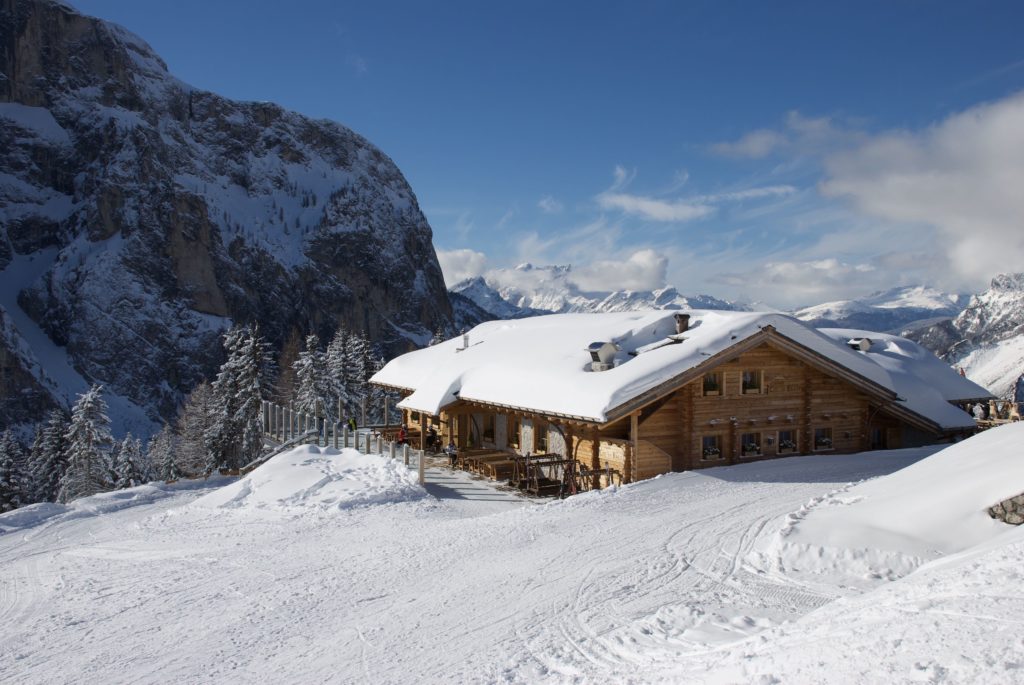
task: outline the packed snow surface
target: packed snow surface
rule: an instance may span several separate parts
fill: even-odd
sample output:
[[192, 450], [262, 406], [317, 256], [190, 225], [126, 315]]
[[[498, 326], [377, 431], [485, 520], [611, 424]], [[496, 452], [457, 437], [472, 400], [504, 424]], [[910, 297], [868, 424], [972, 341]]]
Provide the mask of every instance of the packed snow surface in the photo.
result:
[[310, 445], [303, 445], [274, 457], [234, 484], [215, 491], [198, 499], [194, 506], [225, 509], [264, 510], [288, 513], [335, 510], [358, 505], [399, 501], [425, 496], [426, 492], [417, 482], [416, 475], [398, 461], [361, 453], [353, 449], [338, 450]]
[[[1, 681], [24, 683], [75, 682], [415, 682], [998, 683], [1019, 682], [1024, 662], [1024, 529], [984, 520], [982, 512], [996, 499], [1024, 488], [1019, 462], [1024, 425], [1002, 427], [952, 447], [782, 459], [682, 473], [539, 505], [439, 468], [428, 471], [428, 496], [415, 496], [400, 484], [389, 497], [358, 497], [355, 486], [341, 489], [362, 506], [339, 506], [326, 495], [341, 472], [368, 470], [367, 494], [392, 481], [351, 453], [303, 449], [268, 464], [273, 479], [248, 477], [255, 493], [239, 499], [244, 480], [195, 485], [193, 490], [148, 486], [75, 502], [75, 515], [13, 512], [0, 518], [0, 611]], [[840, 582], [860, 573], [859, 560], [870, 554], [922, 559], [926, 562], [908, 574]], [[848, 548], [861, 556], [833, 555], [835, 576], [804, 574], [819, 557]], [[839, 538], [823, 516], [852, 529]], [[95, 508], [112, 498], [135, 506]], [[316, 488], [314, 472], [323, 473], [328, 485]], [[282, 506], [286, 516], [266, 514]]]
[[[462, 337], [403, 355], [392, 361], [372, 378], [376, 382], [415, 390], [399, 406], [435, 414], [459, 398], [603, 422], [615, 408], [771, 326], [783, 336], [835, 362], [873, 383], [907, 400], [907, 406], [944, 428], [973, 427], [973, 418], [950, 405], [930, 387], [935, 383], [971, 385], [971, 398], [988, 394], [962, 378], [921, 347], [893, 336], [885, 339], [893, 345], [902, 340], [911, 353], [898, 355], [867, 355], [853, 351], [844, 341], [818, 331], [784, 314], [690, 309], [689, 330], [675, 338], [675, 311], [646, 311], [590, 314], [561, 314], [482, 323]], [[610, 342], [618, 345], [614, 368], [600, 372], [591, 372], [588, 346], [594, 342]]]

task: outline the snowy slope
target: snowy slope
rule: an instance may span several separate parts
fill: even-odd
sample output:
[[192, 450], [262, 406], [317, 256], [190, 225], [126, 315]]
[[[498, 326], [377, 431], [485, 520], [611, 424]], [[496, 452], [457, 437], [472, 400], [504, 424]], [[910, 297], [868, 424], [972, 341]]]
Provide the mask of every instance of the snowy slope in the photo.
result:
[[[54, 682], [75, 674], [81, 681], [218, 682], [540, 683], [587, 682], [1014, 683], [1021, 667], [1020, 616], [1024, 610], [1023, 531], [978, 516], [993, 498], [1024, 487], [1017, 450], [1024, 428], [1010, 425], [936, 453], [937, 448], [847, 455], [800, 457], [678, 474], [543, 505], [471, 499], [447, 470], [430, 471], [432, 497], [384, 497], [375, 504], [326, 507], [308, 477], [334, 454], [300, 450], [276, 463], [273, 501], [287, 501], [283, 516], [262, 506], [216, 507], [196, 505], [239, 492], [240, 483], [167, 493], [145, 503], [146, 486], [117, 494], [122, 503], [136, 498], [137, 506], [88, 510], [95, 498], [81, 500], [76, 516], [22, 519], [27, 508], [0, 517], [0, 615], [4, 621], [0, 650], [15, 657], [0, 661], [0, 680], [23, 683]], [[833, 584], [826, 575], [810, 580], [785, 557], [765, 557], [774, 544], [800, 536], [809, 561], [827, 546], [860, 545], [910, 557], [939, 545], [926, 564], [903, 579]], [[812, 531], [817, 515], [851, 528], [848, 541], [827, 536], [834, 526]], [[392, 480], [377, 474], [365, 481], [366, 493]], [[873, 535], [876, 525], [896, 534]]]
[[947, 293], [925, 286], [903, 286], [880, 292], [862, 298], [829, 302], [800, 309], [794, 312], [794, 316], [813, 325], [821, 327], [855, 328], [879, 331], [892, 331], [908, 326], [919, 320], [949, 318], [955, 316], [962, 310], [967, 298], [961, 295]]
[[1001, 274], [994, 278], [987, 290], [972, 297], [963, 311], [952, 320], [906, 332], [907, 335], [933, 351], [953, 366], [962, 367], [970, 378], [988, 387], [999, 397], [1024, 401], [1024, 299], [1024, 274]]

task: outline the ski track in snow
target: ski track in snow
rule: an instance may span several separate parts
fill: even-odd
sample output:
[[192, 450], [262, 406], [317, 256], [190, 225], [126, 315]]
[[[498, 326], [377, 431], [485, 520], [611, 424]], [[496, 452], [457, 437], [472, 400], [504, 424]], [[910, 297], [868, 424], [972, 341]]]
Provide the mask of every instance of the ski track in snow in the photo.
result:
[[919, 450], [877, 456], [801, 458], [666, 476], [639, 484], [542, 505], [426, 499], [303, 514], [251, 511], [246, 515], [190, 505], [213, 486], [171, 494], [150, 503], [107, 512], [73, 512], [0, 536], [0, 649], [0, 681], [26, 683], [67, 682], [628, 682], [703, 679], [707, 667], [739, 641], [814, 612], [840, 595], [807, 588], [750, 565], [745, 558], [765, 536], [777, 534], [803, 504], [855, 481], [891, 472], [925, 455]]

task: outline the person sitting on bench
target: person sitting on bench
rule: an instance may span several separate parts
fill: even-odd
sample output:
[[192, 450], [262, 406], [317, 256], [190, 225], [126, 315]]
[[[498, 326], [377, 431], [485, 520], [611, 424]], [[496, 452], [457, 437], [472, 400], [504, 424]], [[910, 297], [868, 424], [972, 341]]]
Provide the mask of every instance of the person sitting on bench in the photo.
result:
[[448, 455], [450, 462], [450, 467], [454, 468], [456, 464], [457, 458], [457, 448], [453, 438], [449, 442], [447, 446], [444, 451]]

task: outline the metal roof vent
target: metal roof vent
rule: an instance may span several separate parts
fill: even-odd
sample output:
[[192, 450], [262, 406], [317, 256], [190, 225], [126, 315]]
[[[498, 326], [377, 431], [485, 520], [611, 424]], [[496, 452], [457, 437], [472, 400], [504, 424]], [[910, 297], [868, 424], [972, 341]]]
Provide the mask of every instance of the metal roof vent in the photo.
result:
[[619, 350], [618, 346], [613, 343], [607, 342], [592, 342], [587, 349], [591, 356], [591, 370], [596, 372], [609, 370], [614, 367], [614, 359], [615, 355]]
[[867, 352], [871, 348], [873, 341], [869, 338], [851, 338], [847, 343], [852, 349], [864, 352]]

